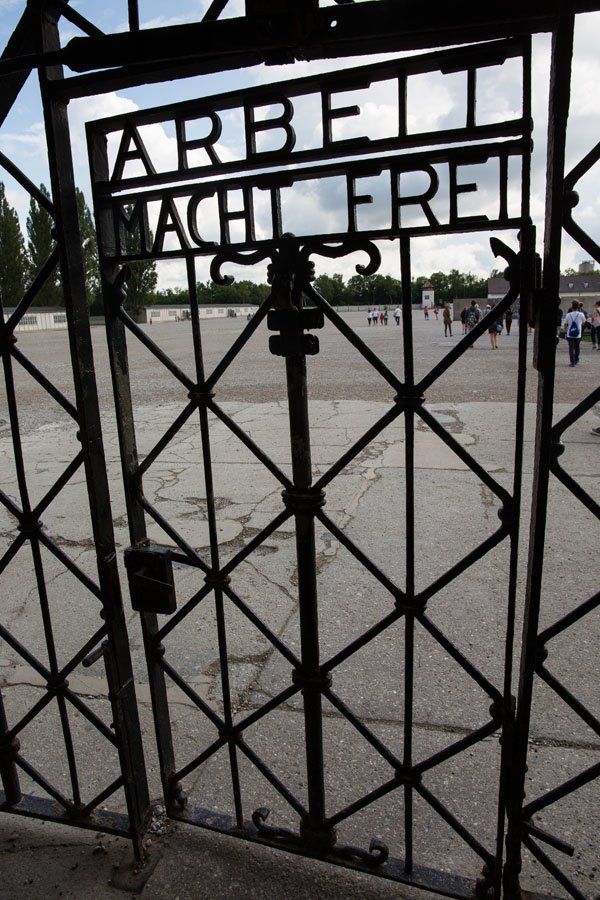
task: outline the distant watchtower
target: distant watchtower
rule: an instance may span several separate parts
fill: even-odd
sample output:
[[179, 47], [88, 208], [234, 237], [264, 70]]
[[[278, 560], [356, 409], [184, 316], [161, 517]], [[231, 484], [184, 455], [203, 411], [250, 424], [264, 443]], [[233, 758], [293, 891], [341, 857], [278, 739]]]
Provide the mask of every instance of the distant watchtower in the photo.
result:
[[428, 280], [423, 286], [422, 291], [422, 295], [421, 306], [423, 309], [426, 305], [427, 307], [432, 308], [434, 304], [434, 290], [433, 285]]

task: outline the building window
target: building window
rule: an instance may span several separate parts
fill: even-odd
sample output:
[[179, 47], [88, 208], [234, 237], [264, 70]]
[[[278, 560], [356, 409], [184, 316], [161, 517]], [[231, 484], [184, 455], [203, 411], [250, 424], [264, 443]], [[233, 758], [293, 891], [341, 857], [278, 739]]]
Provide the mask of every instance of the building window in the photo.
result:
[[176, 317], [177, 315], [177, 310], [169, 310], [167, 314], [171, 317]]
[[151, 310], [151, 318], [160, 318], [161, 313], [157, 310]]
[[24, 315], [21, 320], [21, 325], [38, 325], [38, 320], [37, 315]]
[[572, 289], [574, 288], [574, 283], [572, 282], [571, 281], [568, 285], [569, 288]]
[[584, 287], [586, 290], [589, 286], [589, 282], [584, 282]]
[[53, 314], [53, 322], [56, 324], [66, 323], [67, 319], [66, 314]]
[[221, 316], [222, 315], [225, 313], [225, 309], [219, 309], [218, 312]]
[[207, 315], [212, 315], [213, 313], [213, 309], [207, 309], [206, 312]]

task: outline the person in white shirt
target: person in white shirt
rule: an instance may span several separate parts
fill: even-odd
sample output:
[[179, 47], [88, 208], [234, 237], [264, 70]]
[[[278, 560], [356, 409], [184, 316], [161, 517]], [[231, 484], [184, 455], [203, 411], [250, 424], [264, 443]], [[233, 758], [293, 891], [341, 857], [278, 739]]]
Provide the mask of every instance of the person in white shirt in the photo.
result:
[[400, 325], [401, 311], [402, 310], [398, 307], [397, 307], [394, 312], [394, 316], [397, 327], [398, 326]]
[[565, 336], [569, 346], [570, 364], [571, 368], [579, 364], [580, 344], [583, 333], [583, 329], [586, 319], [585, 315], [580, 309], [578, 301], [573, 301], [571, 309], [566, 314], [563, 324], [565, 328]]

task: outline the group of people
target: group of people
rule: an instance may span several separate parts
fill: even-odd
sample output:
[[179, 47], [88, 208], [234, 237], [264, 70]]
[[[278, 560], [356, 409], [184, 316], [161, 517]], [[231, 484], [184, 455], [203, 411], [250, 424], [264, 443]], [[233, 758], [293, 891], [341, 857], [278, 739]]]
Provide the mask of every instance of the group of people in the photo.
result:
[[[374, 309], [369, 309], [367, 313], [367, 320], [368, 326], [384, 325], [388, 325], [389, 319], [389, 311], [386, 305], [382, 310]], [[398, 327], [400, 323], [401, 310], [398, 306], [394, 311], [393, 316]]]
[[[564, 329], [564, 336], [569, 344], [570, 367], [578, 366], [580, 357], [580, 345], [585, 327], [589, 327], [591, 331], [592, 350], [600, 351], [600, 301], [596, 302], [594, 309], [589, 317], [585, 312], [581, 301], [574, 300], [564, 319], [560, 310], [557, 321], [559, 332]], [[470, 303], [461, 310], [460, 317], [463, 335], [467, 334], [475, 328], [484, 316], [488, 317], [494, 311], [494, 304], [488, 303], [483, 310], [474, 298]], [[489, 336], [491, 349], [499, 349], [499, 338], [503, 331], [510, 335], [514, 315], [512, 308], [508, 307], [503, 313], [491, 317], [487, 330]], [[382, 310], [370, 308], [367, 313], [367, 326], [388, 325], [389, 311], [386, 305]], [[442, 308], [442, 318], [444, 326], [444, 337], [452, 336], [453, 313], [451, 304], [447, 303]], [[399, 326], [402, 314], [401, 308], [397, 306], [393, 313], [394, 322]], [[431, 309], [437, 321], [440, 309], [437, 304]], [[430, 308], [426, 305], [423, 310], [425, 320], [429, 320]], [[527, 324], [528, 331], [532, 330]]]
[[[462, 309], [460, 315], [463, 330], [463, 334], [467, 334], [475, 328], [483, 316], [487, 316], [493, 311], [494, 306], [488, 302], [483, 312], [476, 300], [472, 300], [469, 306]], [[509, 336], [512, 326], [513, 312], [510, 306], [504, 313], [491, 320], [487, 330], [489, 336], [491, 349], [499, 349], [498, 339], [504, 328]]]

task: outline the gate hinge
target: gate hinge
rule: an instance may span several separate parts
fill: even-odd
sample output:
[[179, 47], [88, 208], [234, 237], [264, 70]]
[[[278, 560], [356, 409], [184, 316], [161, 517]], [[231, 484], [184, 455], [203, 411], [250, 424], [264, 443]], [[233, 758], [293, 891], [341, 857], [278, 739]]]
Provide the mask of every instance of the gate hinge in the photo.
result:
[[140, 547], [131, 547], [125, 550], [124, 557], [128, 578], [132, 607], [135, 611], [162, 614], [170, 614], [176, 611], [176, 599], [171, 552], [170, 548], [151, 544]]

